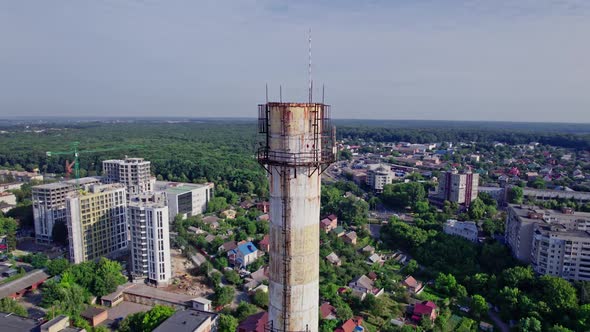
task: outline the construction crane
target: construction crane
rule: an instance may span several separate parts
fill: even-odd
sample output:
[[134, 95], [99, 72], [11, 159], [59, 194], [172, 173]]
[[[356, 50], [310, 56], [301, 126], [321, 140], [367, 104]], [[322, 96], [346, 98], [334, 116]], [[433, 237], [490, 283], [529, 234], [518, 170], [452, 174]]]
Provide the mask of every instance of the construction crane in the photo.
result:
[[76, 141], [71, 143], [71, 150], [67, 151], [57, 151], [59, 152], [47, 151], [46, 153], [47, 157], [50, 157], [60, 155], [68, 155], [73, 156], [73, 161], [65, 160], [65, 167], [66, 177], [68, 180], [73, 171], [76, 181], [76, 187], [79, 188], [79, 183], [78, 181], [80, 177], [79, 166], [79, 155], [83, 154], [112, 151], [124, 149], [133, 149], [143, 147], [140, 145], [129, 145], [106, 148], [78, 151], [79, 142]]

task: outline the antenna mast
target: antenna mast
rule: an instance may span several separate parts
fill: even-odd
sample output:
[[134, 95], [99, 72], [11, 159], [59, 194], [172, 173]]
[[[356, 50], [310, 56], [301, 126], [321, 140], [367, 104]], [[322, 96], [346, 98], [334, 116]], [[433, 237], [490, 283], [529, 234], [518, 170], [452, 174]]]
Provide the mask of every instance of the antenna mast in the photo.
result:
[[309, 32], [309, 62], [308, 66], [309, 86], [309, 93], [308, 91], [309, 97], [309, 103], [312, 103], [313, 84], [312, 75], [312, 42], [311, 33], [312, 31], [310, 27]]

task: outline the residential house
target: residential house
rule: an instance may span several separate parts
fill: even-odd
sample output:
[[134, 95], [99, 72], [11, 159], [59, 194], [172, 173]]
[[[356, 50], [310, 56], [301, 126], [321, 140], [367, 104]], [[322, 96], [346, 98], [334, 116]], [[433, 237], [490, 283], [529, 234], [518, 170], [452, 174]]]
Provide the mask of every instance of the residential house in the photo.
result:
[[268, 234], [264, 236], [264, 237], [259, 243], [260, 250], [261, 250], [268, 253], [270, 250], [270, 246], [269, 239], [270, 241], [270, 237]]
[[363, 321], [362, 317], [355, 317], [346, 321], [339, 327], [334, 331], [336, 332], [362, 332], [365, 330], [362, 326]]
[[372, 265], [373, 264], [378, 264], [383, 265], [383, 260], [379, 254], [375, 253], [373, 254], [367, 258], [367, 263]]
[[268, 322], [268, 312], [260, 312], [255, 314], [248, 317], [238, 325], [236, 332], [266, 332], [265, 328]]
[[367, 275], [363, 275], [350, 282], [348, 286], [352, 289], [353, 295], [354, 295], [362, 299], [364, 299], [367, 294], [372, 294], [377, 297], [383, 293], [383, 289], [381, 289], [374, 287], [374, 280], [371, 280]]
[[341, 226], [339, 226], [337, 227], [330, 232], [334, 233], [337, 237], [342, 237], [345, 233], [345, 231], [343, 227]]
[[325, 302], [321, 304], [320, 309], [320, 314], [322, 319], [337, 319], [336, 308], [333, 306], [328, 302]]
[[222, 211], [220, 214], [223, 218], [228, 219], [235, 219], [236, 215], [236, 211], [232, 209], [227, 209], [229, 210]]
[[420, 294], [424, 288], [422, 283], [418, 281], [412, 276], [408, 276], [405, 280], [403, 280], [402, 284], [410, 293], [415, 294]]
[[270, 219], [270, 217], [268, 213], [264, 214], [263, 214], [257, 217], [257, 221], [264, 221], [268, 222]]
[[247, 242], [237, 246], [237, 248], [228, 251], [228, 259], [231, 264], [237, 267], [241, 268], [246, 267], [253, 262], [259, 257], [259, 252], [262, 256], [262, 253], [256, 248], [252, 242]]
[[193, 226], [189, 226], [188, 229], [188, 231], [192, 232], [198, 235], [201, 234], [207, 233], [205, 231], [199, 228]]
[[216, 216], [207, 216], [202, 218], [202, 221], [206, 224], [213, 229], [217, 229], [218, 228], [220, 224], [219, 223], [220, 218], [219, 218]]
[[236, 246], [238, 245], [236, 241], [229, 241], [227, 242], [226, 242], [218, 248], [218, 252], [223, 253], [225, 253], [238, 247]]
[[264, 213], [268, 213], [270, 209], [270, 203], [267, 201], [263, 201], [265, 202], [260, 202], [256, 204], [256, 208], [262, 212]]
[[369, 245], [368, 245], [363, 248], [362, 247], [362, 252], [365, 253], [369, 253], [367, 254], [371, 255], [375, 253], [375, 248]]
[[333, 252], [326, 256], [326, 260], [333, 265], [338, 266], [339, 266], [341, 265], [341, 261], [339, 257]]
[[356, 245], [357, 241], [357, 235], [355, 231], [351, 231], [351, 232], [346, 233], [343, 238], [344, 242], [349, 244]]
[[413, 310], [412, 319], [417, 322], [420, 322], [423, 317], [428, 317], [432, 321], [436, 320], [437, 314], [437, 307], [435, 303], [431, 301], [423, 301], [423, 302], [415, 304]]
[[325, 233], [329, 233], [332, 230], [338, 227], [337, 222], [337, 218], [338, 217], [333, 214], [325, 218], [320, 221], [320, 229], [322, 229]]

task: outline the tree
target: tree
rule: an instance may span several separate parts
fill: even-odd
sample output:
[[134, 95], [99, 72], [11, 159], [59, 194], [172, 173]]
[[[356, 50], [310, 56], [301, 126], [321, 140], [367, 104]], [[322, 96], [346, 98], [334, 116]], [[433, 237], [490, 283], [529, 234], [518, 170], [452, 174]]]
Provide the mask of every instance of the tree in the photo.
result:
[[419, 266], [416, 260], [412, 259], [406, 264], [404, 272], [410, 275], [415, 273], [418, 271], [419, 267]]
[[573, 330], [569, 329], [558, 324], [555, 324], [557, 325], [553, 325], [550, 329], [549, 327], [548, 332], [573, 332]]
[[259, 311], [258, 310], [256, 306], [251, 304], [244, 301], [241, 301], [237, 308], [236, 307], [235, 316], [239, 321], [241, 321], [254, 314]]
[[218, 331], [221, 332], [234, 332], [236, 331], [239, 324], [238, 320], [232, 316], [224, 314], [221, 314], [219, 318], [218, 327]]
[[0, 312], [7, 313], [13, 313], [19, 316], [25, 317], [29, 316], [28, 315], [26, 308], [20, 304], [15, 300], [11, 298], [7, 297], [0, 300]]
[[435, 286], [437, 290], [447, 295], [454, 295], [456, 292], [457, 286], [457, 282], [455, 278], [452, 274], [447, 274], [439, 273], [435, 281]]
[[153, 308], [146, 312], [140, 312], [129, 315], [119, 324], [118, 331], [123, 332], [148, 331], [152, 331], [164, 321], [173, 315], [175, 311], [173, 308], [161, 305], [155, 305]]
[[268, 292], [266, 292], [260, 289], [258, 289], [252, 296], [252, 303], [264, 309], [268, 308], [269, 300], [269, 296]]
[[224, 197], [215, 197], [210, 200], [208, 205], [207, 208], [207, 212], [211, 213], [212, 212], [218, 212], [223, 210], [227, 208], [228, 204], [226, 198]]
[[242, 281], [239, 274], [236, 271], [232, 270], [228, 270], [224, 272], [224, 275], [227, 281], [232, 284], [234, 285], [238, 285], [241, 284]]
[[547, 304], [553, 313], [562, 313], [576, 308], [578, 300], [575, 288], [568, 282], [564, 279], [557, 277], [546, 275], [539, 279], [541, 293], [540, 294], [541, 300]]
[[525, 317], [527, 318], [522, 318], [519, 322], [519, 330], [523, 332], [541, 332], [541, 322], [537, 319], [533, 317]]
[[118, 262], [109, 260], [103, 257], [99, 261], [97, 265], [96, 276], [94, 284], [94, 288], [93, 295], [102, 296], [114, 292], [118, 286], [123, 284], [128, 280], [121, 274], [122, 268]]
[[510, 203], [517, 204], [521, 204], [523, 203], [524, 193], [522, 188], [517, 186], [514, 186], [509, 189], [508, 194], [508, 200]]
[[473, 295], [472, 299], [471, 308], [476, 316], [478, 317], [482, 317], [488, 310], [488, 306], [486, 301], [484, 297], [478, 294], [474, 295]]
[[583, 331], [586, 331], [590, 329], [590, 304], [585, 304], [581, 306], [580, 306], [577, 312], [577, 324], [579, 329]]
[[157, 327], [164, 321], [173, 315], [175, 311], [173, 308], [166, 306], [160, 305], [156, 305], [150, 310], [145, 314], [142, 320], [142, 331], [153, 331]]
[[31, 255], [30, 262], [33, 267], [37, 269], [46, 267], [49, 260], [47, 256], [41, 253], [36, 253]]
[[68, 260], [64, 258], [56, 258], [58, 259], [51, 260], [47, 265], [47, 272], [51, 275], [53, 276], [58, 275], [65, 271], [65, 270], [69, 268], [70, 264]]
[[501, 283], [506, 286], [526, 289], [529, 288], [534, 280], [534, 272], [530, 266], [526, 267], [516, 266], [517, 267], [510, 268], [503, 271], [501, 277]]
[[225, 286], [227, 287], [221, 286], [219, 286], [215, 288], [215, 292], [213, 297], [213, 301], [215, 306], [223, 306], [229, 304], [233, 299], [235, 291], [233, 287]]
[[482, 219], [484, 216], [486, 211], [486, 207], [482, 200], [478, 198], [476, 198], [471, 204], [469, 207], [469, 216], [471, 219], [478, 220]]
[[332, 319], [322, 319], [320, 322], [320, 326], [319, 331], [322, 332], [332, 332], [336, 330], [338, 326], [338, 320]]

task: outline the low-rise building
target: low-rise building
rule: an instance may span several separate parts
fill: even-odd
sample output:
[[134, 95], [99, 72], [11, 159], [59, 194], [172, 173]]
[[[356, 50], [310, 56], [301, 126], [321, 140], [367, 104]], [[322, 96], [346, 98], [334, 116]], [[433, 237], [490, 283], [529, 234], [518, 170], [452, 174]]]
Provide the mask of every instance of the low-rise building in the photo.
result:
[[320, 229], [324, 231], [325, 233], [329, 233], [332, 230], [338, 227], [337, 220], [338, 220], [336, 215], [332, 214], [325, 218], [320, 221]]
[[363, 276], [358, 277], [349, 283], [348, 287], [352, 290], [353, 294], [363, 300], [367, 294], [371, 294], [375, 296], [379, 296], [383, 293], [383, 289], [380, 289], [374, 286], [374, 280], [373, 280], [365, 275], [361, 275]]
[[17, 201], [16, 200], [16, 196], [13, 194], [9, 192], [0, 192], [0, 202], [4, 202], [11, 205], [16, 205]]
[[252, 263], [258, 258], [260, 253], [258, 249], [254, 245], [252, 242], [247, 242], [237, 246], [237, 248], [228, 251], [228, 259], [231, 264], [239, 268], [246, 267]]
[[174, 220], [177, 215], [180, 215], [184, 218], [204, 213], [206, 211], [207, 205], [214, 193], [213, 190], [214, 186], [213, 183], [199, 184], [187, 183], [169, 182], [155, 181], [155, 191], [161, 191], [166, 193], [168, 202], [167, 205], [169, 210], [170, 220]]
[[90, 306], [80, 314], [81, 317], [87, 321], [93, 327], [94, 327], [105, 321], [108, 317], [108, 313], [106, 309], [95, 307]]
[[340, 266], [341, 265], [341, 261], [339, 257], [338, 257], [336, 253], [333, 252], [326, 256], [326, 260], [331, 264], [336, 266]]
[[478, 238], [478, 229], [476, 223], [471, 221], [459, 221], [452, 219], [450, 219], [444, 224], [443, 229], [444, 233], [451, 235], [459, 236], [473, 242], [477, 242]]
[[320, 305], [320, 311], [321, 319], [337, 319], [336, 307], [332, 306], [329, 302], [325, 302]]
[[268, 313], [264, 311], [265, 312], [260, 312], [255, 314], [248, 317], [239, 324], [236, 332], [263, 332], [267, 331]]
[[217, 326], [218, 314], [210, 312], [189, 309], [187, 310], [181, 310], [177, 311], [152, 331], [154, 332], [206, 332], [215, 331]]
[[356, 245], [357, 241], [357, 235], [355, 231], [353, 231], [346, 233], [343, 237], [343, 241], [349, 244]]
[[413, 294], [417, 294], [421, 293], [424, 288], [422, 283], [417, 280], [412, 276], [407, 276], [402, 283], [402, 284], [409, 292]]
[[431, 301], [423, 301], [423, 302], [415, 304], [413, 310], [412, 319], [417, 322], [421, 322], [422, 318], [425, 317], [433, 321], [437, 318], [437, 307], [435, 303]]

